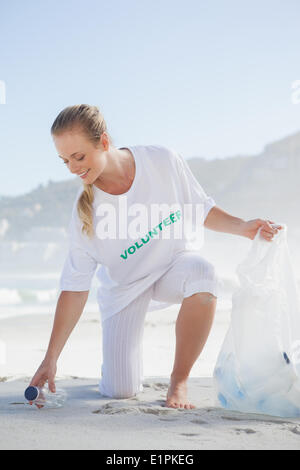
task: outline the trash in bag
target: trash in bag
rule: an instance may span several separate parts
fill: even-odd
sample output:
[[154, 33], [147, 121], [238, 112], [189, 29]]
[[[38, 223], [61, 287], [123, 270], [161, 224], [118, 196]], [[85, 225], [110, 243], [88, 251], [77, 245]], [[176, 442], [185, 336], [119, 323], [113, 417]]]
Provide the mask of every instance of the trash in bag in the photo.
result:
[[227, 409], [245, 412], [265, 414], [284, 417], [300, 417], [300, 297], [287, 243], [287, 225], [281, 224], [283, 228], [276, 233], [271, 242], [265, 240], [258, 231], [246, 258], [236, 269], [240, 284], [232, 296], [232, 311], [230, 325], [217, 360], [213, 375], [216, 403]]

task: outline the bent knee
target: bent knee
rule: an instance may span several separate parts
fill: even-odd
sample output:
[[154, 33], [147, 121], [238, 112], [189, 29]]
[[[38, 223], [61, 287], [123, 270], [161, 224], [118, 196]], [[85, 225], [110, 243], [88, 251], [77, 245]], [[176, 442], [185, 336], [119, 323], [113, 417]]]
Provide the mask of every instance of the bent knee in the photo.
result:
[[209, 262], [206, 262], [205, 266], [205, 270], [206, 278], [213, 281], [217, 281], [218, 278], [216, 270], [214, 265]]
[[203, 259], [197, 260], [196, 259], [190, 270], [190, 276], [194, 279], [196, 276], [196, 279], [201, 279], [216, 282], [218, 281], [218, 276], [214, 265], [208, 261], [202, 258]]

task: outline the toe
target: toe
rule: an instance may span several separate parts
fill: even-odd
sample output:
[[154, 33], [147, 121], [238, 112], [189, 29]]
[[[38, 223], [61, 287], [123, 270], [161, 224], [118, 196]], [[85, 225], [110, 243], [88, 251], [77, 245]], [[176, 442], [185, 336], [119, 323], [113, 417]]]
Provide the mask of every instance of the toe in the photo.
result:
[[176, 408], [176, 403], [171, 402], [167, 402], [166, 405], [167, 407]]

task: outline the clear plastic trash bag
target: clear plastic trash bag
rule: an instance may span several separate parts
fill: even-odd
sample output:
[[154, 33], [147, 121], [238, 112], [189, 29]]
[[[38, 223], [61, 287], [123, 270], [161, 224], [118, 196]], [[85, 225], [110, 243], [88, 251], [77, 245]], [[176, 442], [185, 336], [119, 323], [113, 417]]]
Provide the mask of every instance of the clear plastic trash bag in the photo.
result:
[[213, 374], [216, 403], [227, 409], [245, 412], [266, 414], [284, 417], [300, 417], [300, 297], [287, 243], [287, 225], [279, 224], [284, 227], [275, 234], [271, 243], [265, 240], [258, 231], [246, 258], [237, 268], [239, 285], [232, 297], [232, 312], [230, 326], [219, 354]]

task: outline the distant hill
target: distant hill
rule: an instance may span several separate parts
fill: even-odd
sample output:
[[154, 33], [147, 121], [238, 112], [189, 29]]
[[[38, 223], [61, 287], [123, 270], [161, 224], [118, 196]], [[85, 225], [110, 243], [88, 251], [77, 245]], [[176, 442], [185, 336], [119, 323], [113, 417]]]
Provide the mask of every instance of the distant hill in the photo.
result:
[[297, 219], [300, 201], [300, 187], [299, 183], [300, 169], [300, 131], [283, 139], [267, 145], [260, 154], [254, 156], [240, 157], [234, 157], [223, 159], [215, 159], [210, 161], [195, 158], [188, 161], [191, 169], [208, 194], [215, 198], [217, 205], [233, 215], [245, 218], [254, 218], [258, 217], [275, 219], [279, 222], [287, 223], [291, 227], [299, 227], [300, 223]]
[[[28, 194], [16, 197], [5, 197], [0, 200], [0, 240], [2, 234], [2, 240], [14, 240], [21, 241], [30, 238], [30, 234], [33, 230], [42, 229], [57, 229], [66, 228], [70, 219], [70, 213], [76, 193], [81, 183], [76, 179], [59, 182], [51, 182], [50, 180], [46, 186], [40, 185]], [[53, 236], [56, 238], [54, 230], [48, 230], [50, 239], [47, 241], [53, 241]]]
[[[233, 215], [245, 218], [263, 217], [275, 219], [280, 222], [285, 222], [293, 226], [300, 226], [296, 218], [299, 211], [300, 195], [299, 177], [300, 173], [300, 132], [267, 145], [259, 155], [251, 156], [238, 156], [221, 159], [208, 160], [195, 157], [187, 161], [191, 170], [206, 192], [216, 200], [217, 205]], [[70, 219], [71, 210], [76, 193], [81, 184], [78, 178], [60, 182], [49, 182], [46, 186], [40, 185], [34, 190], [25, 195], [17, 197], [0, 197], [0, 241], [29, 241], [37, 238], [41, 241], [56, 242], [63, 238]]]

